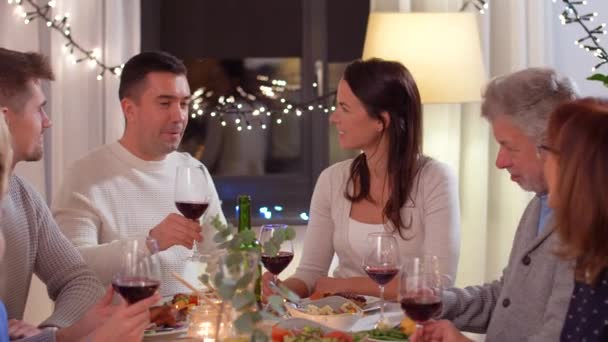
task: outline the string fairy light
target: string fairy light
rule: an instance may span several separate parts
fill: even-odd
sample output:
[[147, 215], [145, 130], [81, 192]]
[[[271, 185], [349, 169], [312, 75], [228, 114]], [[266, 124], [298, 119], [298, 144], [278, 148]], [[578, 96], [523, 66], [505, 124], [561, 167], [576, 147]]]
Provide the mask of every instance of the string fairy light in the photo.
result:
[[[574, 41], [574, 44], [587, 51], [592, 53], [600, 61], [590, 70], [593, 72], [608, 62], [608, 55], [603, 47], [599, 44], [600, 40], [599, 36], [607, 34], [605, 22], [592, 29], [587, 25], [592, 22], [599, 14], [596, 12], [584, 14], [580, 14], [579, 7], [587, 5], [587, 1], [582, 1], [560, 0], [566, 6], [559, 16], [562, 25], [571, 24], [577, 24], [584, 30], [585, 34], [584, 36]], [[552, 1], [556, 4], [556, 0]]]
[[120, 76], [124, 65], [109, 65], [105, 63], [101, 57], [101, 52], [100, 48], [88, 49], [75, 40], [72, 34], [72, 29], [69, 22], [70, 14], [58, 15], [53, 16], [53, 12], [57, 4], [57, 0], [50, 0], [44, 5], [39, 5], [35, 0], [8, 0], [8, 5], [15, 5], [15, 14], [22, 19], [26, 25], [37, 19], [45, 21], [48, 28], [56, 31], [63, 36], [66, 41], [62, 46], [61, 50], [72, 64], [77, 64], [85, 62], [92, 69], [98, 69], [97, 80], [102, 80], [107, 71], [115, 76]]

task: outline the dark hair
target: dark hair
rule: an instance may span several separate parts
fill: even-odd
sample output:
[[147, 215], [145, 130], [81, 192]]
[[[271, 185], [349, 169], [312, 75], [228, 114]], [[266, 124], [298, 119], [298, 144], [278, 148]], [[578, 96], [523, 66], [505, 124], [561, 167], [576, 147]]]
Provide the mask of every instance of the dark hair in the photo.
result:
[[608, 193], [604, 190], [606, 176], [608, 172], [608, 102], [600, 99], [587, 98], [560, 105], [551, 116], [548, 125], [548, 142], [557, 152], [558, 163], [559, 167], [556, 194], [557, 202], [555, 211], [556, 223], [556, 230], [563, 244], [559, 251], [560, 256], [576, 261], [575, 275], [578, 280], [592, 284], [597, 278], [602, 270], [608, 266]]
[[122, 70], [120, 78], [119, 93], [119, 99], [121, 100], [126, 97], [138, 98], [141, 94], [141, 88], [147, 75], [152, 72], [167, 72], [179, 75], [186, 75], [187, 70], [183, 62], [169, 53], [158, 51], [153, 51], [149, 52], [143, 52], [133, 57], [127, 61]]
[[54, 80], [54, 76], [49, 62], [47, 58], [39, 53], [29, 52], [24, 53], [3, 48], [0, 48], [0, 105], [9, 107], [14, 111], [18, 112], [23, 109], [24, 104], [29, 98], [30, 93], [28, 85], [28, 81], [41, 79], [50, 80]]
[[[421, 142], [422, 108], [420, 96], [417, 86], [410, 72], [400, 62], [386, 61], [376, 58], [363, 61], [358, 60], [347, 66], [343, 77], [356, 97], [361, 101], [370, 117], [381, 121], [384, 128], [388, 130], [388, 163], [387, 168], [390, 191], [390, 196], [383, 210], [383, 215], [390, 220], [394, 228], [403, 239], [403, 230], [410, 228], [411, 222], [404, 224], [401, 218], [400, 211], [412, 192], [415, 177], [427, 158], [421, 158]], [[365, 154], [359, 154], [352, 163], [348, 183], [352, 184], [353, 194], [349, 193], [348, 186], [345, 193], [346, 199], [356, 202], [366, 199], [373, 201], [370, 195], [370, 174]], [[390, 117], [390, 123], [385, 122], [382, 112], [387, 112]]]

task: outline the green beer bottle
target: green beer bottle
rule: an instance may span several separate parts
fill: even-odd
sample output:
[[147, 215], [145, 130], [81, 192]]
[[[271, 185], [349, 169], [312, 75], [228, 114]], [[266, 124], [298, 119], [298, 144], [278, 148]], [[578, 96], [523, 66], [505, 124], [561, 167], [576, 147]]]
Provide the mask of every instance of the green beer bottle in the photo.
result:
[[[252, 229], [251, 224], [251, 197], [248, 195], [239, 195], [237, 199], [238, 205], [238, 232], [241, 232]], [[257, 276], [254, 289], [257, 302], [261, 304], [261, 266], [261, 262], [258, 262], [257, 268]], [[257, 239], [250, 243], [241, 243], [240, 249], [244, 251], [256, 251], [261, 254], [261, 247]]]

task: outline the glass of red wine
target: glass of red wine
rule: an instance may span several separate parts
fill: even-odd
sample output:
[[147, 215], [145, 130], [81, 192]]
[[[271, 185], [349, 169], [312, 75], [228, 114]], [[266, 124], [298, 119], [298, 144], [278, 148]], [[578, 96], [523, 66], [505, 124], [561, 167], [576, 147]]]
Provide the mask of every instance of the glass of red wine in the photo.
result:
[[268, 224], [262, 226], [260, 231], [259, 240], [261, 247], [261, 260], [264, 266], [269, 272], [273, 274], [273, 282], [277, 285], [277, 277], [290, 263], [293, 260], [294, 252], [292, 240], [286, 240], [282, 242], [280, 246], [274, 246], [268, 243], [276, 234], [285, 232], [287, 225], [283, 224]]
[[438, 266], [437, 257], [433, 256], [411, 258], [404, 266], [401, 277], [401, 284], [399, 292], [399, 299], [401, 307], [405, 314], [418, 324], [424, 323], [440, 313], [442, 306], [442, 293], [444, 288], [449, 286], [450, 280], [447, 275], [441, 274]]
[[161, 277], [160, 262], [158, 258], [158, 242], [154, 239], [149, 237], [144, 240], [140, 239], [123, 241], [121, 260], [121, 270], [113, 276], [112, 286], [130, 305], [151, 296], [159, 289]]
[[[201, 218], [206, 211], [209, 205], [211, 196], [207, 176], [203, 166], [198, 165], [192, 166], [178, 166], [176, 172], [175, 195], [175, 204], [180, 213], [187, 218], [195, 221], [200, 222]], [[193, 244], [192, 257], [196, 259], [199, 255], [196, 242]]]
[[385, 232], [380, 233], [370, 233], [367, 238], [368, 246], [368, 251], [363, 260], [363, 268], [366, 273], [372, 280], [378, 284], [380, 292], [381, 309], [380, 318], [376, 325], [378, 327], [383, 327], [386, 323], [384, 315], [384, 287], [399, 273], [400, 265], [397, 241], [392, 234]]

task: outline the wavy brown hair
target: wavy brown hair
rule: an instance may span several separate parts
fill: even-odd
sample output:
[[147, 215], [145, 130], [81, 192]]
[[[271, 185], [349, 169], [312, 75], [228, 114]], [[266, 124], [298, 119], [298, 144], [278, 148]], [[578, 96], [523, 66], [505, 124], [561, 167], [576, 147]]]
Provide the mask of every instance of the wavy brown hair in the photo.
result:
[[[365, 61], [359, 60], [352, 62], [345, 70], [343, 78], [347, 83], [357, 98], [361, 101], [370, 117], [381, 121], [384, 129], [388, 131], [388, 163], [387, 168], [390, 192], [389, 198], [383, 209], [383, 214], [392, 224], [394, 229], [404, 238], [404, 230], [409, 229], [412, 222], [404, 223], [399, 212], [409, 198], [414, 186], [414, 180], [426, 159], [421, 157], [422, 123], [422, 106], [418, 88], [410, 72], [401, 63], [374, 58]], [[347, 188], [344, 197], [353, 202], [357, 202], [365, 199], [373, 202], [370, 193], [370, 172], [367, 163], [366, 155], [362, 153], [355, 158], [351, 166], [348, 185], [353, 185], [351, 194]], [[387, 112], [391, 119], [387, 123], [381, 113]]]
[[605, 188], [608, 175], [608, 102], [603, 100], [587, 98], [562, 104], [553, 112], [548, 125], [548, 144], [558, 151], [559, 176], [557, 181], [555, 214], [556, 222], [556, 230], [563, 242], [559, 254], [568, 259], [576, 261], [575, 275], [577, 280], [592, 284], [608, 265], [608, 193]]

